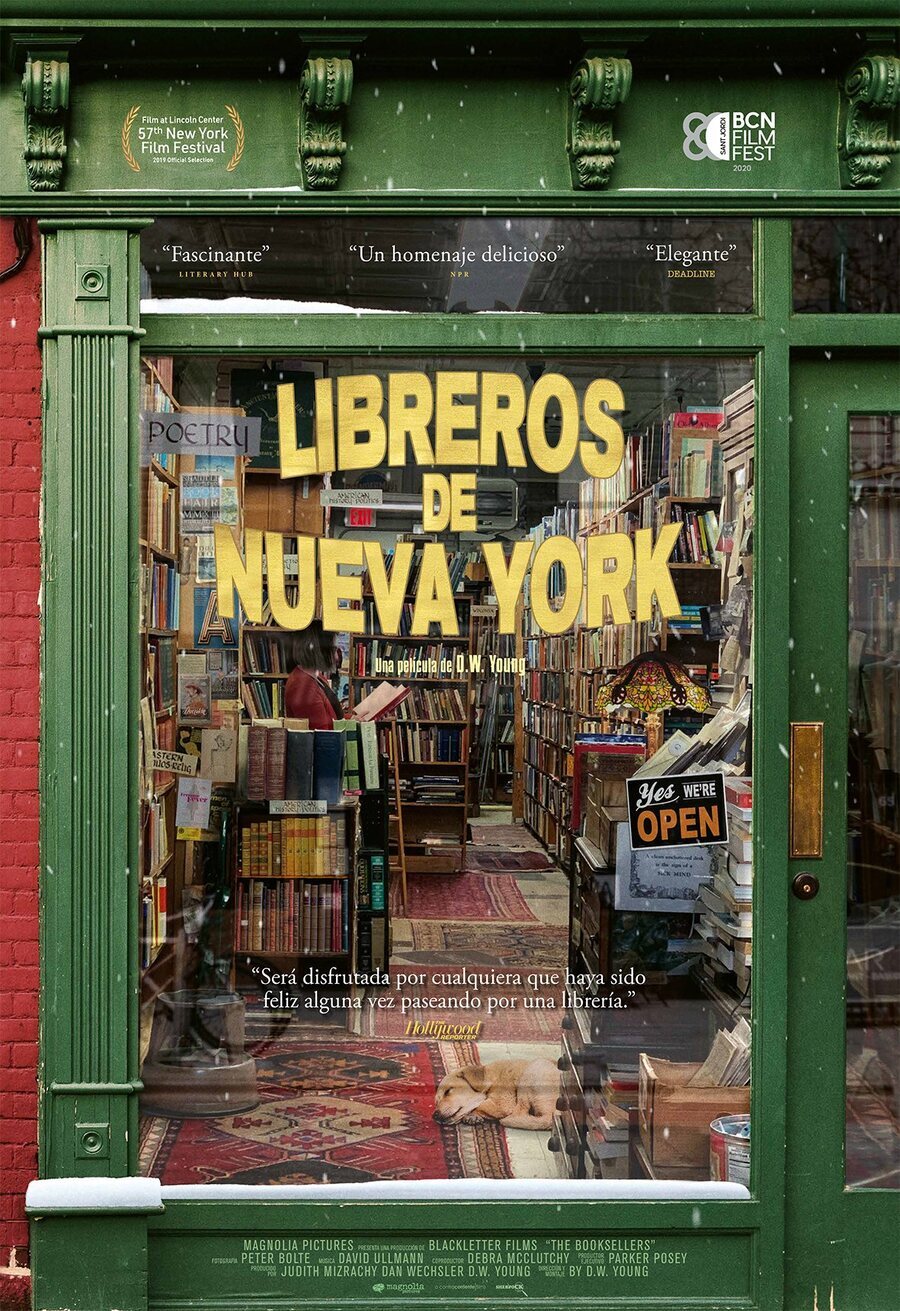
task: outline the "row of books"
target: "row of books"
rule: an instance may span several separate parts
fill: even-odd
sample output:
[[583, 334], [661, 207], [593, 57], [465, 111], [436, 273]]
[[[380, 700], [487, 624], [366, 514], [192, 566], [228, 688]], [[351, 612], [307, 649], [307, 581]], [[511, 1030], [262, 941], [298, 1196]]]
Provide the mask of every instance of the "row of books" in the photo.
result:
[[564, 744], [568, 742], [572, 729], [573, 712], [553, 705], [530, 701], [525, 701], [523, 705], [523, 720], [526, 733], [548, 738], [557, 743]]
[[154, 711], [164, 711], [172, 709], [175, 703], [175, 675], [176, 641], [174, 637], [151, 636], [148, 640], [147, 649], [147, 669], [148, 687], [152, 688], [152, 703]]
[[524, 785], [526, 795], [532, 798], [545, 810], [552, 812], [560, 824], [567, 824], [571, 808], [571, 791], [568, 778], [553, 776], [543, 772], [532, 765], [526, 764], [524, 768]]
[[146, 516], [145, 535], [149, 545], [170, 554], [175, 554], [178, 527], [177, 518], [177, 490], [161, 479], [151, 475], [148, 478], [147, 494], [145, 500]]
[[247, 773], [245, 794], [248, 800], [321, 800], [333, 805], [340, 803], [344, 793], [378, 786], [377, 732], [374, 724], [338, 719], [333, 730], [310, 730], [305, 721], [274, 718], [254, 721], [247, 727]]
[[154, 871], [168, 858], [170, 853], [166, 806], [164, 801], [154, 798], [148, 802], [143, 819], [145, 827], [144, 838], [144, 849], [147, 872]]
[[524, 676], [524, 695], [528, 701], [552, 703], [567, 707], [571, 699], [572, 687], [572, 678], [569, 673], [550, 670], [532, 670]]
[[670, 630], [683, 635], [689, 635], [702, 636], [703, 628], [700, 612], [702, 608], [699, 604], [687, 603], [681, 603], [681, 615], [667, 621]]
[[290, 671], [291, 665], [283, 640], [278, 637], [272, 637], [244, 632], [243, 636], [244, 648], [244, 668], [249, 673], [277, 673], [286, 674]]
[[720, 566], [723, 557], [717, 549], [720, 534], [718, 517], [714, 510], [698, 511], [688, 510], [678, 503], [673, 503], [670, 507], [671, 522], [682, 522], [682, 530], [673, 550], [671, 558], [674, 563], [698, 563]]
[[[526, 825], [550, 851], [554, 852], [564, 866], [568, 860], [568, 815], [546, 807], [534, 796], [526, 792], [523, 804], [523, 817]], [[563, 789], [559, 794], [562, 801], [568, 796], [568, 789]]]
[[[416, 720], [467, 721], [467, 708], [462, 690], [458, 687], [428, 687], [417, 685], [410, 688], [409, 695], [394, 708], [394, 716], [397, 721]], [[362, 684], [354, 689], [360, 699], [369, 695], [378, 686], [373, 680]]]
[[246, 823], [241, 831], [241, 878], [346, 877], [349, 873], [349, 855], [347, 845], [347, 816], [339, 811], [322, 816], [287, 816]]
[[436, 642], [419, 644], [412, 648], [406, 642], [383, 639], [354, 643], [352, 676], [365, 678], [384, 675], [386, 671], [376, 669], [376, 661], [384, 662], [392, 666], [391, 675], [399, 662], [403, 662], [401, 677], [438, 679], [448, 676], [444, 671], [446, 661], [452, 673], [456, 674], [455, 661], [464, 649], [461, 644]]
[[[380, 617], [378, 610], [373, 599], [366, 597], [363, 602], [364, 620], [364, 633], [381, 637]], [[414, 606], [414, 602], [404, 602], [401, 608], [397, 630], [398, 634], [402, 636], [410, 636], [412, 629]], [[465, 605], [456, 606], [459, 636], [467, 636], [469, 629], [469, 607]]]
[[141, 956], [141, 968], [146, 969], [151, 965], [166, 939], [167, 931], [167, 878], [160, 874], [147, 884], [141, 896], [140, 952]]
[[524, 752], [525, 762], [545, 773], [559, 778], [567, 776], [569, 753], [568, 748], [562, 747], [551, 741], [529, 733], [525, 735]]
[[361, 851], [357, 861], [357, 884], [356, 891], [358, 908], [382, 912], [386, 908], [387, 856], [383, 851], [373, 852]]
[[237, 896], [235, 950], [307, 955], [339, 953], [349, 951], [349, 889], [346, 879], [320, 880], [282, 880], [253, 878], [239, 881]]
[[141, 566], [141, 627], [148, 628], [177, 630], [179, 626], [181, 582], [180, 574], [174, 565], [166, 561], [152, 560]]
[[[455, 592], [462, 592], [467, 567], [480, 559], [480, 554], [472, 549], [453, 552], [447, 552], [447, 565], [451, 588]], [[413, 552], [411, 562], [404, 589], [405, 594], [414, 595], [417, 591], [423, 560], [423, 551], [418, 544]], [[385, 570], [389, 581], [392, 579], [395, 551], [387, 551], [384, 555]], [[371, 594], [371, 579], [366, 575], [364, 582], [364, 591]]]
[[532, 670], [545, 669], [560, 671], [569, 671], [573, 668], [574, 642], [572, 633], [560, 635], [544, 635], [540, 637], [532, 637], [525, 641], [523, 651], [527, 668]]
[[463, 763], [463, 750], [464, 730], [460, 728], [442, 728], [438, 726], [417, 726], [412, 723], [398, 723], [396, 727], [401, 760], [408, 762], [432, 762]]
[[580, 670], [610, 670], [620, 668], [641, 653], [650, 649], [652, 644], [651, 625], [649, 621], [639, 622], [632, 620], [629, 624], [619, 625], [608, 623], [599, 628], [581, 628], [578, 634], [579, 648], [578, 653]]
[[281, 718], [285, 712], [284, 683], [244, 677], [242, 681], [241, 694], [244, 707], [251, 720]]
[[[535, 552], [546, 539], [555, 536], [562, 536], [574, 539], [578, 532], [578, 504], [574, 501], [568, 501], [556, 506], [551, 514], [543, 517], [540, 524], [531, 529], [529, 534]], [[547, 583], [547, 593], [551, 599], [561, 596], [566, 588], [566, 575], [562, 564], [558, 562], [550, 568]], [[525, 609], [526, 634], [538, 632], [530, 607], [530, 596], [531, 576], [530, 571], [526, 576], [523, 590]]]
[[608, 478], [592, 478], [582, 481], [579, 487], [579, 525], [582, 531], [597, 526], [624, 503], [651, 488], [666, 474], [668, 467], [667, 429], [663, 423], [656, 423], [645, 432], [628, 434], [625, 438], [625, 448], [622, 462], [615, 474]]

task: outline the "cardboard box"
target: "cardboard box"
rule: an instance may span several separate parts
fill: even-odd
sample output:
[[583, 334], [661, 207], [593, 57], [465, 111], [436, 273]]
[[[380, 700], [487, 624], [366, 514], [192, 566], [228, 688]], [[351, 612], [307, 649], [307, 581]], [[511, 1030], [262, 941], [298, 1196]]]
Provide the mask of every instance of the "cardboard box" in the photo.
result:
[[617, 826], [621, 823], [627, 823], [628, 816], [627, 807], [623, 806], [604, 806], [600, 807], [599, 818], [599, 840], [597, 844], [606, 864], [614, 866], [616, 862], [616, 842], [618, 830]]
[[601, 779], [592, 775], [588, 775], [585, 781], [584, 796], [584, 836], [595, 846], [600, 848], [600, 817], [602, 806], [602, 793], [603, 783]]
[[287, 535], [296, 534], [321, 536], [324, 532], [324, 510], [320, 503], [321, 479], [313, 478], [281, 480], [276, 471], [271, 474], [253, 471], [246, 476], [244, 494], [244, 527], [279, 532]]
[[748, 1113], [750, 1109], [750, 1087], [705, 1088], [684, 1086], [700, 1067], [700, 1063], [675, 1063], [641, 1053], [639, 1071], [639, 1128], [644, 1149], [653, 1166], [708, 1167], [709, 1155], [709, 1125], [719, 1115]]
[[627, 797], [626, 778], [603, 778], [600, 794], [601, 806], [608, 808], [627, 808]]

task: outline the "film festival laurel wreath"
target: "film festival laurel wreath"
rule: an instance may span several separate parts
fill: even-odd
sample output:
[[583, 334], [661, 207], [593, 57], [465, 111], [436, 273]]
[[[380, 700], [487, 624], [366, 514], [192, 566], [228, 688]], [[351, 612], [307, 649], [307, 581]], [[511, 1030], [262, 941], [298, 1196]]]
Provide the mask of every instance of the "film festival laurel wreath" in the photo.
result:
[[[131, 107], [125, 117], [121, 132], [121, 146], [126, 161], [130, 169], [135, 172], [141, 172], [141, 165], [133, 151], [131, 141], [132, 133], [141, 105], [137, 104]], [[224, 107], [235, 130], [235, 148], [226, 168], [227, 173], [233, 172], [240, 163], [245, 147], [245, 129], [240, 114], [235, 106], [226, 104]]]

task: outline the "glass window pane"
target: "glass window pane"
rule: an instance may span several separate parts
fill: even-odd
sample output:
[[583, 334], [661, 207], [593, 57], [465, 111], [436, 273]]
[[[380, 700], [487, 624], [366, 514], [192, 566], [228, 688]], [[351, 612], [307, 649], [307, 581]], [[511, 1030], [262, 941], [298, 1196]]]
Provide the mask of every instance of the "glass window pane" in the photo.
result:
[[795, 311], [806, 313], [897, 313], [900, 308], [900, 292], [896, 272], [900, 259], [900, 218], [879, 216], [871, 218], [808, 218], [795, 220], [793, 224], [793, 302]]
[[752, 222], [746, 219], [335, 217], [325, 223], [315, 218], [251, 219], [158, 219], [141, 234], [144, 292], [153, 302], [183, 297], [275, 299], [317, 311], [348, 308], [422, 312], [645, 313], [740, 313], [752, 310]]
[[[751, 753], [754, 389], [748, 358], [520, 357], [145, 358], [143, 365], [141, 712], [142, 1171], [170, 1183], [347, 1183], [380, 1180], [627, 1178], [748, 1184], [753, 871]], [[633, 852], [626, 800], [629, 782], [657, 795], [632, 812], [653, 845]], [[280, 478], [277, 387], [296, 465]], [[686, 789], [722, 784], [722, 805], [693, 800]], [[237, 556], [238, 611], [225, 614]]]
[[900, 1091], [900, 1034], [897, 1011], [900, 966], [900, 612], [898, 606], [900, 563], [900, 416], [875, 415], [850, 418], [850, 661], [849, 816], [846, 1181], [852, 1187], [900, 1188], [900, 1121], [897, 1114]]

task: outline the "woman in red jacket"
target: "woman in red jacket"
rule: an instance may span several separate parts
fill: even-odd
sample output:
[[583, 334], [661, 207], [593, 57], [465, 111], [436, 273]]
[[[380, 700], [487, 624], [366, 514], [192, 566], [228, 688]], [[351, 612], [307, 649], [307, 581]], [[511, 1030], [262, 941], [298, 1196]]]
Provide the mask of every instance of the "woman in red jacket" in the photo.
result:
[[309, 627], [295, 636], [291, 652], [294, 665], [285, 685], [285, 712], [288, 717], [307, 720], [311, 729], [332, 729], [335, 720], [345, 718], [340, 704], [327, 679], [341, 666], [342, 654], [332, 634], [324, 631], [320, 620], [315, 620]]

